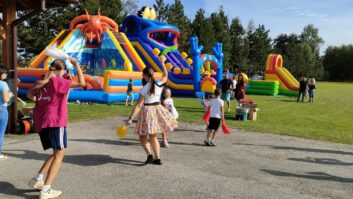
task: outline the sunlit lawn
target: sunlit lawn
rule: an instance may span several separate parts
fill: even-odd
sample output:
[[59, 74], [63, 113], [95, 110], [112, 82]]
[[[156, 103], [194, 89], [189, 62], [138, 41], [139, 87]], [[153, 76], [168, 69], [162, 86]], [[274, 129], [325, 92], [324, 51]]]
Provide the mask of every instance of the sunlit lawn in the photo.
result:
[[[332, 83], [318, 82], [314, 103], [297, 103], [296, 98], [281, 96], [255, 96], [249, 95], [245, 97], [253, 99], [260, 109], [257, 120], [244, 122], [235, 120], [235, 110], [236, 102], [232, 100], [232, 112], [226, 112], [226, 118], [228, 125], [234, 128], [269, 133], [285, 135], [336, 142], [353, 144], [353, 84], [349, 83]], [[104, 118], [117, 115], [130, 115], [132, 107], [127, 107], [122, 103], [112, 104], [114, 105], [98, 104], [93, 105], [83, 104], [79, 105], [70, 103], [69, 108], [69, 118], [70, 122], [82, 120], [93, 120], [99, 118]], [[175, 97], [174, 102], [180, 115], [179, 120], [182, 122], [203, 123], [201, 119], [204, 113], [204, 109], [197, 98], [179, 98]]]

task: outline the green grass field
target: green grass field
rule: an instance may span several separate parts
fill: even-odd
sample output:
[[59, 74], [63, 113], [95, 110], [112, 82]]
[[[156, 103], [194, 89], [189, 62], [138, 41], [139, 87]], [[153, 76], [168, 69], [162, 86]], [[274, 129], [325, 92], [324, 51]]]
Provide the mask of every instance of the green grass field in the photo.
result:
[[[353, 83], [334, 83], [318, 82], [314, 103], [297, 103], [296, 98], [281, 96], [259, 96], [249, 95], [245, 98], [250, 98], [254, 100], [260, 110], [256, 121], [234, 121], [234, 115], [236, 102], [232, 100], [232, 112], [226, 112], [226, 119], [229, 126], [233, 128], [242, 129], [260, 132], [293, 136], [312, 139], [351, 144], [353, 144]], [[132, 107], [126, 107], [121, 103], [110, 105], [103, 104], [89, 105], [84, 105], [69, 104], [69, 117], [70, 121], [89, 120], [116, 115], [129, 115], [131, 111]], [[201, 119], [204, 113], [204, 109], [197, 98], [174, 98], [175, 105], [180, 115], [179, 121], [184, 122], [203, 123]]]

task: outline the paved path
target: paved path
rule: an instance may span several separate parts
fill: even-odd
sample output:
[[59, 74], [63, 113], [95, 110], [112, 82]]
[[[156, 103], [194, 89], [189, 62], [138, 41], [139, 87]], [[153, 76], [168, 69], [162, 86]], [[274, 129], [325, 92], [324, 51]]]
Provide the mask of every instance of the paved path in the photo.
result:
[[[292, 137], [280, 136], [235, 130], [230, 136], [220, 135], [216, 147], [206, 147], [201, 144], [204, 138], [204, 126], [183, 123], [171, 137], [171, 148], [162, 150], [163, 166], [150, 165], [144, 166], [145, 155], [135, 135], [131, 134], [125, 139], [119, 140], [115, 134], [116, 128], [120, 125], [121, 118], [116, 117], [102, 120], [79, 122], [70, 124], [68, 128], [69, 134], [69, 145], [63, 166], [53, 187], [65, 192], [60, 198], [64, 199], [127, 198], [267, 198], [271, 199], [300, 198], [353, 198], [353, 146], [301, 139]], [[32, 177], [51, 151], [44, 152], [41, 148], [40, 142], [37, 135], [23, 136], [10, 136], [5, 138], [5, 153], [9, 155], [11, 159], [0, 162], [0, 198], [37, 198], [38, 192], [27, 187], [26, 183]]]

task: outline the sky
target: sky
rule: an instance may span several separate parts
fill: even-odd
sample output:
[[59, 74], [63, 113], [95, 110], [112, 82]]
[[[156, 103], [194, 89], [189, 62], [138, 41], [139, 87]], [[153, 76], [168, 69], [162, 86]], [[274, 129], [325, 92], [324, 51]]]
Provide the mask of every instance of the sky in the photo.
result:
[[[201, 8], [205, 10], [206, 16], [210, 16], [211, 12], [217, 12], [222, 4], [230, 22], [233, 18], [238, 17], [245, 28], [246, 28], [250, 20], [254, 21], [256, 27], [261, 24], [265, 25], [265, 29], [270, 30], [270, 38], [275, 38], [282, 33], [289, 34], [293, 33], [300, 34], [306, 25], [312, 24], [319, 29], [319, 34], [325, 42], [321, 47], [322, 54], [328, 46], [339, 46], [343, 44], [353, 44], [353, 0], [180, 0], [184, 6], [185, 15], [193, 20], [197, 10]], [[143, 6], [147, 6], [152, 7], [156, 0], [138, 0], [139, 9]], [[175, 0], [164, 0], [165, 3], [173, 4]]]

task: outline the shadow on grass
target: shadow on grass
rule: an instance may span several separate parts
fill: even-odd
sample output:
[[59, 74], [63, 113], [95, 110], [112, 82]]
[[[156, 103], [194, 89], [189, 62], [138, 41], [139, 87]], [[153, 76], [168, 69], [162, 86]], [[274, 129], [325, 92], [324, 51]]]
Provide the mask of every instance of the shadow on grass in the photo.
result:
[[0, 194], [3, 194], [9, 196], [17, 196], [22, 198], [31, 199], [38, 198], [38, 195], [27, 195], [27, 193], [39, 192], [38, 190], [34, 189], [20, 189], [16, 188], [13, 184], [7, 182], [1, 181], [0, 180], [0, 185], [1, 189], [0, 190]]
[[[121, 140], [116, 140], [100, 139], [70, 139], [70, 141], [82, 142], [86, 142], [102, 144], [117, 145], [127, 146], [134, 145], [140, 145], [140, 143], [128, 142]], [[126, 140], [125, 138], [124, 140]]]
[[[111, 156], [107, 155], [65, 155], [64, 160], [65, 163], [68, 163], [81, 166], [97, 166], [112, 163], [122, 164], [134, 166], [145, 166], [144, 162], [140, 161], [132, 160], [117, 158], [112, 158]], [[19, 158], [20, 159], [39, 160], [44, 161], [49, 157], [48, 154], [36, 153], [38, 152], [27, 150], [7, 150], [7, 155], [11, 157]], [[20, 154], [16, 153], [9, 153], [9, 151], [13, 151], [24, 152]]]
[[335, 159], [327, 158], [305, 158], [307, 159], [301, 158], [288, 158], [288, 160], [303, 162], [310, 163], [320, 164], [329, 165], [347, 166], [352, 166], [353, 164], [353, 163], [343, 162], [339, 160]]
[[305, 174], [299, 174], [287, 172], [273, 170], [261, 169], [259, 170], [272, 175], [284, 177], [292, 177], [308, 179], [317, 180], [333, 181], [337, 182], [348, 183], [353, 183], [353, 178], [347, 178], [336, 176], [331, 175], [323, 172], [308, 172]]

